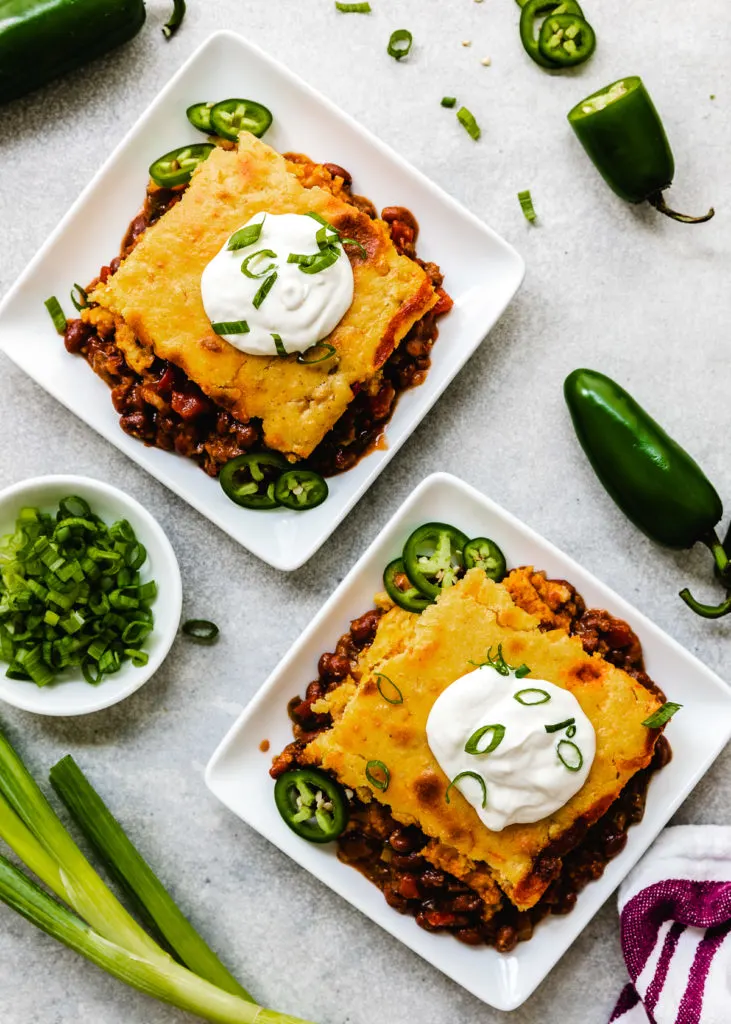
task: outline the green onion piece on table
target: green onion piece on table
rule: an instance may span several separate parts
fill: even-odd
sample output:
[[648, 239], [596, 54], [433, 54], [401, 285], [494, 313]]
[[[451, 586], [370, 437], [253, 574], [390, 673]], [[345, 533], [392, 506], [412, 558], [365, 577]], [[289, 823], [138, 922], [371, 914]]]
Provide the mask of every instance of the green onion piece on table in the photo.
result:
[[462, 125], [473, 140], [477, 141], [481, 136], [481, 131], [474, 116], [468, 108], [462, 106], [457, 112], [457, 119]]
[[341, 2], [336, 2], [335, 6], [338, 11], [342, 13], [371, 13], [371, 7], [369, 2], [357, 2], [353, 3]]
[[53, 322], [53, 324], [58, 334], [63, 335], [65, 332], [67, 324], [67, 319], [58, 300], [54, 295], [46, 300], [44, 304]]
[[531, 223], [535, 221], [537, 216], [533, 204], [530, 190], [526, 190], [518, 193], [517, 196], [523, 213], [526, 219]]
[[196, 642], [204, 644], [212, 644], [217, 640], [220, 631], [217, 625], [209, 620], [197, 619], [186, 620], [182, 627], [183, 634]]
[[[688, 549], [698, 542], [705, 544], [713, 554], [717, 576], [731, 595], [731, 564], [714, 528], [723, 515], [722, 502], [716, 490], [695, 461], [618, 383], [596, 371], [578, 368], [565, 379], [564, 394], [578, 439], [601, 483], [625, 515], [656, 543], [675, 549]], [[731, 597], [716, 605], [702, 605], [685, 588], [680, 596], [693, 611], [705, 618], [716, 618], [731, 613]]]
[[444, 96], [440, 102], [442, 107], [451, 108], [455, 107], [457, 101], [455, 97]]
[[673, 211], [665, 202], [663, 193], [672, 184], [675, 168], [673, 156], [662, 121], [641, 79], [631, 75], [599, 90], [577, 104], [568, 114], [568, 121], [587, 154], [609, 187], [625, 201], [635, 204], [647, 201], [658, 211], [674, 220], [689, 224], [706, 222], [714, 216], [713, 207], [703, 216], [693, 217]]
[[250, 996], [224, 966], [182, 913], [153, 871], [134, 846], [120, 825], [71, 756], [67, 755], [50, 769], [50, 780], [55, 790], [105, 865], [144, 914], [151, 919], [157, 929], [185, 966], [214, 985], [250, 1001]]
[[186, 11], [186, 4], [185, 0], [173, 0], [173, 10], [170, 17], [162, 29], [163, 34], [166, 39], [170, 39], [176, 33], [183, 21]]
[[666, 702], [654, 713], [641, 723], [644, 727], [656, 729], [664, 726], [674, 716], [676, 712], [682, 708], [682, 705], [671, 702]]
[[392, 31], [387, 48], [388, 54], [396, 60], [401, 60], [408, 55], [411, 49], [413, 41], [412, 33], [409, 30], [403, 29]]

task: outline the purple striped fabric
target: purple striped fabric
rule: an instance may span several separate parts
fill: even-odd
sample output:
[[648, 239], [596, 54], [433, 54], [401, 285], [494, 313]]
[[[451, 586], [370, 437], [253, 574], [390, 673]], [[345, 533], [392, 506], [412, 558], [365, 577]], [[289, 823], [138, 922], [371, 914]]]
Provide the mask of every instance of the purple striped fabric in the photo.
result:
[[[609, 1023], [625, 1021], [629, 1024], [637, 1024], [646, 1020], [651, 1024], [682, 1024], [731, 1023], [731, 1003], [724, 995], [723, 1004], [717, 1012], [707, 1004], [707, 981], [711, 967], [731, 930], [731, 882], [672, 878], [666, 878], [644, 887], [629, 898], [621, 910], [621, 944], [632, 983], [624, 988]], [[687, 940], [697, 943], [691, 965], [685, 976], [679, 978], [677, 967], [671, 981], [668, 976], [673, 972], [673, 962], [681, 937], [687, 947]], [[635, 986], [652, 956], [654, 968], [651, 977], [644, 977], [639, 988]], [[729, 975], [731, 975], [731, 942], [724, 952], [729, 958]], [[657, 945], [663, 928], [667, 928], [660, 950]], [[727, 853], [731, 862], [731, 843]]]

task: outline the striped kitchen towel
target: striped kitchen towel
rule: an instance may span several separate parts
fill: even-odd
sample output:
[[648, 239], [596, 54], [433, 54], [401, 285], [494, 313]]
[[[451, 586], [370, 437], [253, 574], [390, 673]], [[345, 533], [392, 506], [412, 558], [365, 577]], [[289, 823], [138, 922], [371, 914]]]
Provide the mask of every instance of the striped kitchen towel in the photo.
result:
[[667, 828], [621, 886], [619, 896], [621, 943], [631, 982], [624, 988], [609, 1024], [731, 1024], [731, 838], [731, 827], [711, 826], [679, 826]]

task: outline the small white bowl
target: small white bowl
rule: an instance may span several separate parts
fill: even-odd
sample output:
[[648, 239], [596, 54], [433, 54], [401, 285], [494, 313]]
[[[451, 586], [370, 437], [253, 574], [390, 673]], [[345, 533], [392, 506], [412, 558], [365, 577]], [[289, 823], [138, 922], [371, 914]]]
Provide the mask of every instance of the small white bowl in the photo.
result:
[[19, 509], [30, 506], [49, 512], [54, 511], [62, 497], [78, 494], [108, 525], [121, 518], [128, 519], [138, 539], [146, 547], [148, 557], [141, 570], [143, 580], [154, 579], [158, 585], [158, 595], [153, 605], [154, 629], [143, 645], [150, 658], [144, 667], [136, 667], [127, 660], [117, 673], [107, 676], [97, 685], [88, 684], [77, 669], [68, 670], [53, 683], [41, 688], [31, 681], [9, 680], [4, 673], [6, 665], [0, 661], [0, 699], [20, 709], [50, 716], [75, 716], [97, 711], [118, 703], [141, 687], [158, 669], [167, 655], [178, 630], [182, 607], [182, 584], [176, 555], [160, 525], [142, 505], [119, 489], [92, 478], [72, 475], [52, 475], [22, 481], [0, 492], [0, 537], [13, 532]]

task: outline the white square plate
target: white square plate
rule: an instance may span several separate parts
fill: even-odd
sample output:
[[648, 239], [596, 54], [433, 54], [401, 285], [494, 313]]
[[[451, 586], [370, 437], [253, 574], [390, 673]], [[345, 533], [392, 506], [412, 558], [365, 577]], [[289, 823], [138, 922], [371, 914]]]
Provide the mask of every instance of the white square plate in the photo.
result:
[[[423, 481], [357, 563], [247, 707], [211, 759], [205, 779], [212, 792], [237, 815], [377, 923], [483, 1001], [503, 1011], [517, 1008], [534, 991], [671, 817], [731, 737], [731, 693], [723, 681], [613, 591], [498, 505], [455, 477], [436, 473]], [[319, 654], [331, 649], [352, 620], [372, 606], [373, 595], [382, 589], [382, 572], [387, 563], [401, 552], [404, 542], [417, 525], [433, 520], [453, 523], [470, 536], [486, 535], [494, 539], [505, 553], [510, 568], [527, 563], [574, 584], [589, 606], [603, 608], [630, 623], [642, 642], [648, 672], [683, 709], [666, 728], [675, 756], [651, 783], [644, 821], [630, 828], [626, 849], [608, 864], [603, 877], [583, 890], [571, 915], [548, 918], [537, 927], [534, 937], [506, 955], [489, 948], [466, 947], [450, 936], [423, 932], [411, 917], [402, 916], [388, 906], [379, 890], [351, 867], [339, 862], [332, 848], [313, 845], [297, 838], [280, 818], [273, 801], [273, 783], [268, 774], [271, 754], [263, 755], [258, 746], [264, 738], [270, 739], [272, 753], [281, 750], [292, 738], [286, 703], [316, 677]]]
[[[0, 347], [16, 364], [83, 420], [261, 559], [281, 570], [296, 570], [318, 550], [405, 441], [491, 329], [519, 287], [524, 273], [524, 262], [508, 244], [384, 144], [280, 64], [232, 32], [219, 32], [210, 37], [171, 80], [107, 161], [23, 273], [0, 306]], [[440, 339], [434, 349], [431, 368], [424, 384], [402, 396], [387, 430], [388, 449], [374, 451], [350, 471], [331, 480], [328, 501], [305, 514], [279, 510], [269, 513], [247, 511], [228, 501], [215, 480], [209, 478], [190, 460], [146, 446], [122, 432], [106, 386], [80, 357], [68, 356], [42, 303], [50, 295], [57, 294], [68, 312], [68, 293], [73, 281], [88, 282], [117, 254], [123, 234], [143, 202], [149, 164], [162, 153], [203, 137], [186, 121], [185, 110], [193, 102], [235, 95], [254, 97], [272, 109], [275, 121], [264, 140], [280, 152], [293, 150], [346, 167], [353, 175], [357, 191], [371, 198], [379, 209], [387, 205], [406, 205], [416, 214], [421, 228], [419, 255], [441, 265], [455, 307], [440, 323]]]

